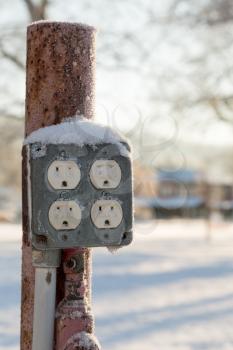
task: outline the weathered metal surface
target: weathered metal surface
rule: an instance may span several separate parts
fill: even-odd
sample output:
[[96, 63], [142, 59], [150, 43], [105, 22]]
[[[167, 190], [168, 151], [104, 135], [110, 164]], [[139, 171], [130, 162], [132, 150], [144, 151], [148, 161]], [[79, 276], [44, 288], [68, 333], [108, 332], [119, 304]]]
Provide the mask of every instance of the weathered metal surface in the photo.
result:
[[88, 288], [89, 278], [88, 273], [90, 270], [90, 265], [89, 252], [85, 249], [80, 249], [78, 250], [68, 250], [64, 251], [63, 262], [64, 272], [65, 294], [63, 300], [58, 304], [56, 315], [56, 349], [65, 349], [69, 344], [72, 345], [70, 339], [81, 332], [92, 334], [93, 332], [93, 317], [91, 312], [90, 297], [89, 292], [91, 288]]
[[24, 243], [23, 246], [22, 272], [22, 277], [21, 308], [21, 350], [31, 350], [32, 342], [32, 334], [33, 314], [34, 292], [34, 288], [35, 278], [34, 269], [32, 266], [32, 252], [31, 247]]
[[[84, 25], [54, 22], [40, 22], [29, 25], [27, 35], [27, 70], [25, 136], [39, 128], [60, 123], [64, 117], [82, 114], [87, 118], [92, 118], [93, 114], [94, 96], [95, 43], [95, 29]], [[31, 350], [32, 344], [33, 309], [35, 276], [32, 264], [32, 252], [28, 236], [29, 230], [27, 184], [27, 170], [26, 151], [24, 147], [23, 152], [23, 241], [22, 280], [21, 335], [21, 350]], [[84, 281], [85, 295], [90, 306], [91, 284], [91, 253], [89, 249], [75, 250], [85, 261], [85, 270], [81, 277]], [[64, 296], [63, 270], [59, 268], [57, 286], [57, 303], [60, 303]], [[94, 324], [88, 321], [88, 327], [77, 317], [76, 326], [81, 325], [78, 329], [86, 332], [87, 327], [91, 332]], [[68, 341], [64, 332], [58, 335], [64, 342]], [[57, 330], [61, 326], [57, 323]], [[78, 332], [74, 327], [73, 332]], [[79, 274], [77, 271], [77, 279]]]
[[21, 350], [30, 350], [32, 345], [32, 335], [33, 313], [34, 292], [34, 288], [35, 278], [34, 269], [32, 265], [32, 251], [30, 243], [28, 239], [29, 229], [28, 197], [27, 176], [28, 169], [27, 164], [27, 154], [26, 147], [24, 147], [22, 153], [23, 158], [22, 167], [22, 172], [23, 204], [23, 224], [22, 261], [22, 275], [21, 298]]
[[45, 268], [54, 267], [58, 268], [60, 266], [61, 262], [61, 254], [60, 250], [37, 250], [34, 248], [32, 252], [32, 263], [34, 267], [41, 267]]
[[26, 108], [27, 119], [26, 124], [26, 135], [41, 127], [60, 123], [62, 118], [81, 114], [88, 118], [93, 118], [95, 54], [95, 28], [84, 25], [68, 23], [50, 22], [42, 22], [44, 21], [33, 24], [28, 27], [27, 38], [27, 85]]
[[[106, 143], [95, 145], [95, 148], [88, 145], [82, 146], [71, 144], [48, 144], [46, 150], [42, 158], [34, 156], [38, 148], [41, 152], [42, 145], [39, 143], [30, 144], [30, 171], [32, 184], [31, 188], [32, 198], [32, 212], [31, 216], [32, 222], [32, 243], [35, 248], [41, 250], [61, 248], [60, 249], [80, 247], [122, 246], [127, 245], [132, 241], [133, 210], [132, 207], [132, 191], [131, 158], [121, 155], [117, 145]], [[63, 188], [54, 190], [45, 175], [50, 164], [59, 159], [72, 159], [78, 166], [80, 170], [80, 184], [71, 190], [67, 190]], [[121, 170], [121, 177], [119, 185], [115, 188], [106, 188], [96, 189], [93, 185], [89, 176], [91, 167], [97, 159], [110, 159], [115, 160]], [[56, 202], [56, 209], [59, 201], [72, 201], [77, 202], [81, 209], [81, 221], [78, 226], [68, 230], [58, 229], [52, 226], [49, 218], [48, 213], [52, 205]], [[123, 216], [120, 223], [116, 227], [112, 228], [105, 227], [101, 228], [96, 227], [91, 218], [91, 211], [94, 204], [99, 200], [115, 200], [123, 210]], [[44, 237], [43, 241], [40, 237]]]

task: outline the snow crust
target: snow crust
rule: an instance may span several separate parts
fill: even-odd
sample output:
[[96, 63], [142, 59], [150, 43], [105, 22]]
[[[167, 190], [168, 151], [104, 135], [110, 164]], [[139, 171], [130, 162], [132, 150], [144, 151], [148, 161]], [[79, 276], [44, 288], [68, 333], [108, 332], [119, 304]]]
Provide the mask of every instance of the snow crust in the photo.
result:
[[60, 21], [42, 20], [38, 20], [33, 22], [28, 25], [28, 28], [37, 26], [42, 25], [48, 24], [51, 25], [57, 24], [62, 25], [69, 25], [79, 26], [80, 29], [83, 29], [92, 31], [96, 31], [96, 28], [90, 25], [84, 23], [70, 22], [64, 21]]
[[68, 340], [67, 345], [77, 345], [77, 346], [87, 350], [99, 350], [101, 349], [100, 345], [98, 341], [94, 335], [83, 331], [75, 335]]
[[51, 144], [75, 144], [81, 147], [85, 145], [89, 145], [93, 147], [98, 144], [108, 143], [117, 145], [121, 154], [125, 156], [129, 156], [129, 152], [126, 147], [122, 142], [127, 142], [125, 138], [117, 132], [111, 128], [95, 122], [85, 119], [82, 117], [77, 117], [75, 118], [69, 118], [65, 119], [62, 123], [38, 129], [30, 134], [24, 141], [24, 145], [35, 143], [41, 143], [42, 145]]

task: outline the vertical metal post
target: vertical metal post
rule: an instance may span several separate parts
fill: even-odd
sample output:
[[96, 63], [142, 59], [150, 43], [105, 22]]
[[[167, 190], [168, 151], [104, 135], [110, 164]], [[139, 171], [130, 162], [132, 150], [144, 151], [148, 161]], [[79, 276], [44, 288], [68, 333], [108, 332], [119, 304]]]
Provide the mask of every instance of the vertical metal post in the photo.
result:
[[38, 268], [38, 266], [35, 270], [35, 289], [34, 306], [33, 329], [33, 341], [32, 350], [49, 350], [53, 349], [54, 335], [54, 323], [55, 311], [56, 289], [56, 268]]
[[[87, 118], [92, 118], [94, 109], [94, 82], [95, 60], [95, 29], [89, 26], [71, 23], [49, 22], [43, 21], [29, 25], [27, 33], [27, 71], [26, 94], [26, 113], [25, 132], [26, 136], [39, 128], [60, 123], [63, 118], [81, 115]], [[58, 305], [56, 328], [55, 346], [56, 350], [69, 350], [73, 349], [98, 350], [99, 346], [93, 335], [93, 320], [90, 313], [91, 293], [91, 249], [77, 249], [64, 252], [62, 266], [58, 271], [56, 292], [57, 296], [56, 305]], [[34, 298], [35, 270], [32, 265], [32, 251], [29, 236], [29, 223], [27, 171], [27, 160], [26, 149], [23, 147], [23, 209], [22, 284], [21, 319], [21, 350], [32, 350], [32, 344]]]

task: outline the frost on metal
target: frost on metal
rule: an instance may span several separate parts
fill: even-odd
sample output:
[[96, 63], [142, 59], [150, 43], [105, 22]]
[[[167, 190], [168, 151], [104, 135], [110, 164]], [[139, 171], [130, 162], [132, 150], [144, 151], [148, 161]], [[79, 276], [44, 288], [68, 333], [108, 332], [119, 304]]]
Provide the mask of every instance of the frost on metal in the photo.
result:
[[114, 255], [114, 254], [118, 253], [119, 249], [123, 248], [121, 247], [123, 246], [108, 246], [107, 248], [110, 253]]
[[42, 145], [51, 144], [75, 144], [81, 147], [85, 145], [89, 145], [94, 147], [96, 145], [105, 143], [116, 144], [118, 147], [121, 155], [129, 157], [129, 152], [127, 148], [123, 143], [127, 143], [126, 139], [118, 133], [111, 128], [81, 117], [77, 117], [75, 118], [69, 118], [65, 119], [62, 123], [38, 129], [30, 134], [24, 141], [24, 145], [35, 143], [41, 143]]
[[86, 332], [81, 332], [71, 337], [68, 341], [66, 345], [64, 350], [73, 350], [76, 346], [78, 349], [89, 350], [101, 350], [101, 347], [98, 341], [94, 335]]
[[87, 30], [92, 30], [90, 31], [96, 30], [95, 27], [88, 25], [84, 23], [71, 22], [61, 21], [42, 20], [41, 20], [37, 20], [37, 21], [32, 22], [27, 26], [30, 27], [31, 27], [43, 25], [47, 24], [52, 25], [56, 24], [66, 26], [66, 25], [69, 26], [73, 25], [77, 26], [78, 25], [80, 29]]
[[[81, 300], [72, 300], [72, 301], [65, 299], [63, 299], [60, 303], [57, 309], [56, 314], [56, 319], [61, 318], [59, 319], [64, 320], [68, 318], [73, 320], [81, 318], [87, 316], [85, 315], [90, 315], [91, 319], [93, 316], [91, 312], [91, 308], [89, 304], [87, 299]], [[84, 289], [85, 287], [83, 284], [82, 288]], [[65, 313], [64, 311], [64, 307], [66, 311]], [[67, 305], [69, 305], [68, 309]]]

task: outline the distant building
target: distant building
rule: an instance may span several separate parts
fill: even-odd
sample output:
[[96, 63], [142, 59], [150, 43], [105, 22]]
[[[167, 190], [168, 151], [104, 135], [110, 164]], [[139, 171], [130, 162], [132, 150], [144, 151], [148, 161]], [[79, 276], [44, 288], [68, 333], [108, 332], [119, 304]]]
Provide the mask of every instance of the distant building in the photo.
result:
[[190, 169], [183, 169], [175, 171], [169, 170], [158, 170], [155, 172], [149, 168], [136, 163], [134, 174], [135, 180], [134, 184], [135, 198], [134, 206], [136, 218], [142, 219], [161, 218], [184, 217], [196, 218], [197, 217], [208, 217], [215, 213], [219, 214], [223, 217], [233, 219], [233, 184], [222, 179], [213, 180], [205, 178], [203, 173]]
[[177, 171], [161, 170], [157, 171], [157, 179], [156, 179], [158, 190], [157, 196], [154, 199], [154, 207], [156, 210], [157, 217], [167, 218], [172, 216], [187, 217], [196, 217], [204, 214], [205, 208], [205, 183], [202, 174], [196, 171], [189, 169], [182, 169]]

